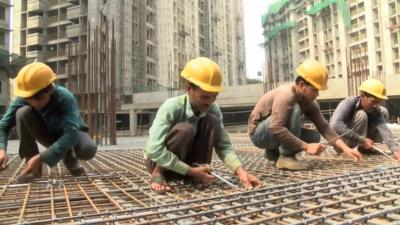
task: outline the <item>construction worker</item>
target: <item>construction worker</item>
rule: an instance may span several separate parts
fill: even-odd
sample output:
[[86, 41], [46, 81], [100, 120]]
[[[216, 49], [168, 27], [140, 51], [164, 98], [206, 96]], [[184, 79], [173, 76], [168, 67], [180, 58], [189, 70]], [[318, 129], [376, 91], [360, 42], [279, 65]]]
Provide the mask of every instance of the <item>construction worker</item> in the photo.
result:
[[149, 132], [149, 139], [144, 152], [147, 159], [146, 164], [151, 174], [150, 185], [151, 189], [160, 192], [170, 191], [171, 187], [167, 183], [167, 179], [182, 179], [194, 181], [198, 184], [208, 184], [214, 180], [214, 176], [209, 173], [213, 170], [205, 164], [211, 164], [212, 153], [213, 147], [221, 159], [239, 178], [242, 184], [247, 188], [257, 187], [262, 183], [254, 176], [248, 173], [241, 165], [234, 151], [228, 135], [223, 126], [221, 110], [215, 101], [219, 92], [223, 91], [222, 80], [222, 75], [219, 66], [213, 61], [204, 57], [198, 57], [187, 62], [187, 63], [180, 75], [187, 81], [186, 94], [166, 100], [159, 108]]
[[359, 146], [358, 150], [362, 153], [374, 153], [373, 149], [375, 142], [380, 142], [384, 140], [392, 152], [397, 160], [400, 160], [400, 148], [389, 128], [386, 123], [389, 117], [387, 109], [380, 105], [383, 101], [388, 99], [384, 85], [381, 81], [374, 79], [370, 79], [363, 82], [359, 87], [360, 95], [356, 97], [348, 97], [341, 101], [331, 117], [330, 124], [333, 129], [339, 134], [348, 132], [343, 138], [346, 144], [352, 147]]
[[298, 75], [295, 80], [295, 84], [281, 86], [268, 92], [258, 100], [250, 116], [248, 122], [248, 131], [251, 139], [254, 145], [265, 150], [265, 155], [268, 160], [273, 161], [276, 168], [291, 170], [302, 170], [309, 169], [309, 165], [296, 159], [296, 154], [302, 151], [312, 155], [317, 155], [323, 151], [326, 146], [319, 143], [320, 139], [320, 134], [316, 131], [301, 127], [301, 115], [303, 114], [313, 122], [318, 130], [328, 141], [332, 140], [334, 145], [336, 146], [353, 159], [358, 160], [362, 158], [359, 152], [350, 148], [340, 139], [336, 139], [338, 135], [329, 127], [329, 123], [324, 118], [320, 111], [319, 104], [314, 100], [319, 96], [319, 91], [327, 89], [328, 71], [326, 67], [315, 60], [310, 59], [303, 62], [296, 70]]
[[[22, 67], [14, 81], [14, 95], [17, 96], [8, 108], [0, 122], [0, 171], [6, 169], [8, 158], [6, 151], [8, 133], [13, 126], [15, 126], [20, 140], [19, 151], [19, 156], [25, 160], [26, 164], [20, 175], [17, 179], [17, 183], [25, 183], [30, 182], [37, 178], [41, 177], [42, 171], [42, 161], [53, 168], [61, 159], [65, 166], [73, 176], [78, 176], [85, 175], [85, 170], [79, 163], [78, 159], [87, 160], [93, 158], [98, 148], [86, 132], [88, 129], [83, 122], [75, 99], [72, 93], [65, 88], [54, 84], [56, 76], [50, 67], [43, 63], [35, 62]], [[38, 147], [36, 141], [48, 148], [44, 151], [39, 153]]]

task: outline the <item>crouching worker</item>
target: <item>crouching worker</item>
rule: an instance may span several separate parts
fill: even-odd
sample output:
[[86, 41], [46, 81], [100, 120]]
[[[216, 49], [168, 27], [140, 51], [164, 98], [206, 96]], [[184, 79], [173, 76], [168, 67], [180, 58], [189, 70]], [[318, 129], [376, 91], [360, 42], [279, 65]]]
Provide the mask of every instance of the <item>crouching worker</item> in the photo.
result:
[[[359, 152], [348, 147], [338, 136], [330, 126], [321, 113], [319, 105], [315, 99], [318, 97], [320, 90], [326, 90], [328, 87], [328, 71], [326, 67], [315, 60], [309, 59], [296, 68], [297, 77], [294, 84], [281, 86], [268, 92], [259, 99], [250, 115], [248, 122], [248, 131], [251, 139], [254, 145], [265, 150], [265, 155], [268, 160], [274, 162], [275, 167], [279, 169], [296, 170], [305, 170], [310, 169], [310, 165], [305, 162], [298, 161], [296, 158], [297, 153], [304, 151], [311, 155], [317, 155], [324, 151], [326, 146], [320, 143], [320, 133], [335, 146], [353, 159], [358, 160], [362, 158]], [[303, 115], [310, 119], [319, 131], [302, 128], [301, 117]]]
[[[150, 185], [151, 189], [160, 192], [170, 191], [171, 187], [167, 183], [167, 179], [184, 179], [195, 180], [201, 183], [209, 183], [213, 181], [215, 177], [210, 174], [211, 168], [203, 164], [211, 164], [213, 147], [217, 154], [221, 159], [239, 178], [242, 184], [247, 188], [258, 187], [261, 183], [256, 177], [248, 173], [241, 165], [233, 148], [228, 135], [223, 126], [221, 110], [215, 101], [219, 92], [223, 91], [222, 82], [222, 75], [219, 67], [216, 63], [209, 59], [204, 57], [200, 57], [192, 60], [187, 63], [181, 74], [182, 77], [187, 80], [186, 94], [176, 97], [168, 99], [162, 104], [157, 113], [149, 132], [149, 139], [146, 148], [144, 152], [147, 158], [146, 164], [151, 174]], [[195, 168], [194, 164], [201, 165]]]
[[[5, 170], [8, 158], [6, 150], [8, 135], [11, 128], [15, 126], [20, 140], [19, 151], [19, 156], [25, 160], [26, 164], [17, 180], [17, 183], [28, 183], [41, 176], [42, 172], [42, 162], [52, 167], [62, 160], [65, 166], [73, 176], [80, 176], [85, 175], [85, 170], [80, 164], [78, 160], [89, 160], [95, 156], [97, 149], [96, 145], [86, 132], [88, 129], [83, 122], [75, 99], [72, 93], [63, 87], [52, 84], [56, 80], [56, 76], [50, 67], [43, 63], [35, 62], [24, 66], [19, 72], [14, 82], [14, 94], [16, 98], [10, 105], [0, 122], [0, 170]], [[39, 152], [36, 141], [47, 148], [44, 152]]]
[[387, 100], [385, 85], [381, 81], [374, 79], [370, 79], [363, 82], [359, 87], [360, 95], [356, 97], [348, 97], [341, 101], [331, 117], [330, 124], [333, 129], [339, 134], [347, 132], [349, 133], [343, 137], [345, 143], [352, 147], [358, 146], [359, 151], [364, 154], [377, 153], [373, 148], [375, 142], [380, 142], [384, 141], [387, 144], [397, 160], [400, 160], [400, 147], [387, 125], [387, 121], [389, 117], [387, 109], [380, 105], [382, 101]]

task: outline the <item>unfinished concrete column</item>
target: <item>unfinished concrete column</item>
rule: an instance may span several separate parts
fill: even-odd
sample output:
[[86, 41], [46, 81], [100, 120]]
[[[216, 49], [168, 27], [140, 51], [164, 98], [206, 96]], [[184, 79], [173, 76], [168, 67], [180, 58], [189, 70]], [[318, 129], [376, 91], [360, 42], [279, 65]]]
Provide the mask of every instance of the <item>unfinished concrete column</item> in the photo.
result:
[[130, 109], [129, 118], [129, 125], [130, 135], [133, 136], [137, 135], [137, 130], [138, 132], [137, 125], [137, 111], [136, 113], [135, 109]]

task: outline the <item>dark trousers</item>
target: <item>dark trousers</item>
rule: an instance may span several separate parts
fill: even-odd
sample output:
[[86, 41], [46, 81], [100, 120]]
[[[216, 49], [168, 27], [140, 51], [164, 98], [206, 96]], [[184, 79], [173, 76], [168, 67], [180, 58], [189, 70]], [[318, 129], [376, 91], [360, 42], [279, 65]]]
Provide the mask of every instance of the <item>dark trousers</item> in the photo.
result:
[[[195, 132], [189, 123], [179, 123], [172, 127], [172, 128], [167, 135], [165, 143], [168, 150], [172, 152], [182, 161], [183, 161], [190, 166], [193, 166], [193, 163], [206, 164], [211, 164], [212, 152], [218, 138], [219, 122], [218, 118], [213, 114], [209, 114], [200, 119], [198, 123], [197, 132]], [[152, 173], [157, 164], [147, 157], [146, 165], [150, 173]], [[181, 175], [171, 171], [166, 171], [165, 176], [169, 178], [184, 178]]]
[[[36, 141], [38, 141], [42, 146], [48, 147], [54, 143], [61, 136], [54, 133], [47, 131], [45, 123], [40, 115], [30, 106], [26, 105], [18, 109], [16, 113], [16, 127], [18, 135], [20, 140], [19, 153], [20, 157], [28, 160], [39, 153], [38, 147]], [[73, 148], [77, 159], [88, 160], [94, 157], [97, 151], [97, 147], [96, 145], [88, 134], [82, 131], [79, 131], [78, 140]], [[69, 151], [67, 151], [63, 157], [65, 157]]]

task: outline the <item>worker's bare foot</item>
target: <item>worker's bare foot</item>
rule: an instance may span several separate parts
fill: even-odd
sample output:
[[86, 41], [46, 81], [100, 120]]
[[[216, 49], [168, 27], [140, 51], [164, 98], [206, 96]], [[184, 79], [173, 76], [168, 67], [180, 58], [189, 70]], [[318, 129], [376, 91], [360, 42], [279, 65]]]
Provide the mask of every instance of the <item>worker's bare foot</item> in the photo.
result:
[[172, 190], [172, 189], [167, 183], [164, 176], [162, 174], [158, 173], [153, 173], [151, 177], [149, 182], [150, 186], [151, 189], [157, 192], [162, 193], [167, 192]]

